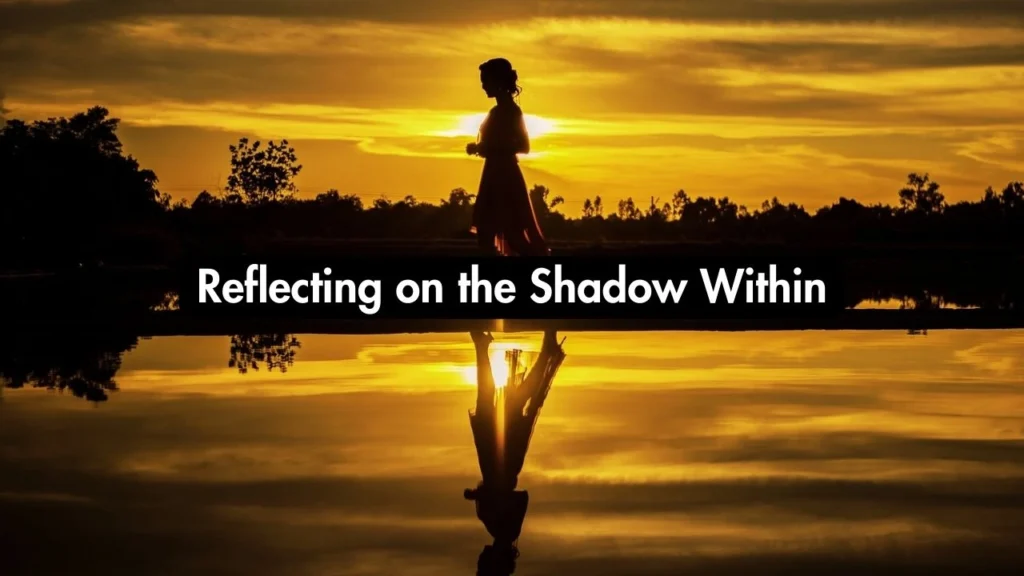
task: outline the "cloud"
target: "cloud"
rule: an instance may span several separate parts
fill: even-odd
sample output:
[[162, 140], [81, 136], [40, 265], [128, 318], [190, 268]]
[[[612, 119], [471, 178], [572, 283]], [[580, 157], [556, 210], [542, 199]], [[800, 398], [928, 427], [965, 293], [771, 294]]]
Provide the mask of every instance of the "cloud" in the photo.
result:
[[[375, 108], [423, 106], [463, 109], [479, 101], [473, 70], [480, 57], [466, 50], [461, 35], [474, 38], [477, 53], [513, 53], [528, 88], [534, 81], [542, 105], [552, 109], [556, 87], [561, 99], [590, 114], [601, 101], [617, 112], [728, 114], [755, 109], [760, 116], [792, 117], [797, 110], [805, 117], [824, 119], [834, 115], [885, 111], [885, 101], [872, 102], [870, 97], [927, 96], [939, 86], [959, 92], [1019, 87], [1020, 83], [1000, 70], [1020, 64], [1024, 45], [1005, 28], [994, 31], [965, 28], [915, 29], [893, 24], [837, 30], [834, 26], [780, 27], [766, 33], [748, 25], [711, 26], [689, 23], [588, 20], [569, 25], [557, 20], [535, 20], [513, 27], [508, 24], [480, 24], [451, 29], [415, 24], [316, 23], [240, 17], [170, 17], [163, 19], [123, 22], [43, 34], [15, 34], [0, 45], [0, 57], [8, 63], [10, 80], [23, 88], [45, 81], [82, 84], [137, 99], [312, 104]], [[877, 76], [868, 84], [856, 80], [866, 73], [923, 68], [920, 76]], [[976, 81], [967, 86], [951, 70], [967, 66], [978, 69]]]
[[1017, 173], [1024, 172], [1024, 161], [1019, 160], [1024, 156], [1024, 132], [998, 132], [987, 136], [981, 135], [960, 144], [957, 154], [987, 165], [998, 166], [1017, 171]]
[[[845, 72], [862, 73], [878, 71], [1016, 66], [1024, 65], [1024, 45], [1017, 43], [1000, 44], [989, 39], [980, 39], [982, 45], [938, 46], [925, 44], [928, 33], [918, 38], [880, 40], [876, 42], [844, 42], [841, 38], [831, 42], [821, 39], [810, 41], [791, 41], [783, 36], [773, 42], [714, 40], [702, 47], [708, 52], [732, 61], [738, 66], [752, 66], [806, 72]], [[971, 39], [962, 38], [965, 43]]]
[[143, 17], [236, 15], [300, 19], [325, 19], [403, 23], [473, 23], [541, 17], [556, 18], [607, 17], [682, 20], [720, 23], [736, 21], [768, 23], [798, 22], [805, 23], [867, 23], [881, 21], [905, 21], [922, 23], [957, 22], [968, 17], [978, 22], [1004, 25], [1021, 20], [1016, 0], [737, 0], [727, 3], [714, 0], [693, 0], [686, 2], [663, 0], [553, 0], [519, 3], [460, 0], [440, 0], [427, 4], [411, 0], [323, 2], [318, 0], [297, 0], [290, 2], [249, 2], [242, 0], [187, 0], [171, 3], [154, 0], [73, 0], [65, 2], [20, 2], [0, 4], [5, 28], [11, 30], [33, 30], [110, 21], [139, 19]]
[[[428, 7], [413, 2], [112, 2], [80, 0], [52, 5], [25, 3], [1, 6], [0, 66], [5, 70], [6, 107], [22, 119], [70, 114], [97, 103], [110, 107], [134, 132], [169, 193], [188, 198], [223, 179], [228, 163], [177, 145], [180, 155], [163, 152], [170, 131], [192, 127], [208, 137], [220, 130], [224, 149], [237, 134], [308, 142], [301, 185], [309, 196], [331, 187], [373, 198], [381, 194], [438, 199], [457, 186], [473, 190], [480, 168], [463, 155], [463, 139], [436, 136], [488, 107], [480, 91], [475, 66], [491, 55], [508, 55], [521, 73], [525, 111], [554, 121], [560, 130], [546, 136], [528, 163], [530, 183], [546, 184], [567, 198], [566, 212], [576, 213], [585, 197], [600, 193], [608, 200], [666, 194], [680, 188], [756, 204], [773, 195], [815, 208], [836, 198], [818, 179], [824, 169], [865, 201], [889, 200], [909, 170], [932, 173], [952, 200], [978, 197], [985, 187], [1020, 178], [1015, 145], [1024, 129], [1017, 99], [1023, 84], [1024, 47], [1013, 17], [994, 18], [1012, 6], [1002, 2], [859, 2], [855, 10], [842, 2], [562, 2], [493, 4], [449, 2]], [[919, 144], [909, 147], [881, 145], [910, 139]], [[887, 159], [876, 154], [882, 148], [894, 151]]]

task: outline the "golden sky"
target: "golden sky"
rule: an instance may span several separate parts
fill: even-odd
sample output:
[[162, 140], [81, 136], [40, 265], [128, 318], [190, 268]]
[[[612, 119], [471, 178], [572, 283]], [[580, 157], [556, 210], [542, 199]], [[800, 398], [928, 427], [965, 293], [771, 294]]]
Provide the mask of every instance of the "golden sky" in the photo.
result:
[[[1024, 331], [938, 331], [924, 337], [898, 332], [801, 332], [770, 333], [567, 333], [565, 361], [541, 415], [520, 484], [530, 491], [530, 506], [520, 543], [523, 574], [751, 574], [766, 562], [788, 567], [786, 574], [814, 574], [837, 562], [886, 563], [901, 575], [900, 563], [916, 560], [993, 573], [1011, 552], [1020, 563], [1024, 430]], [[101, 405], [38, 390], [4, 390], [0, 412], [0, 515], [18, 529], [1, 533], [14, 554], [0, 558], [0, 570], [28, 557], [36, 570], [82, 574], [194, 573], [281, 574], [470, 574], [481, 547], [489, 541], [461, 492], [480, 478], [467, 413], [473, 403], [472, 344], [468, 335], [425, 334], [378, 336], [301, 336], [295, 365], [286, 374], [229, 370], [227, 337], [153, 338], [127, 354], [117, 379], [122, 389]], [[503, 335], [494, 346], [538, 347], [541, 334]]]
[[629, 194], [644, 205], [652, 195], [665, 201], [680, 187], [695, 195], [725, 195], [753, 207], [772, 195], [815, 208], [844, 195], [867, 202], [892, 201], [909, 171], [930, 172], [953, 200], [979, 197], [985, 188], [1024, 178], [1024, 37], [1019, 33], [1024, 19], [1018, 0], [554, 0], [488, 2], [483, 0], [179, 0], [0, 0], [0, 93], [9, 116], [31, 118], [71, 113], [99, 103], [124, 120], [123, 138], [129, 151], [158, 173], [164, 191], [181, 198], [225, 184], [228, 168], [228, 145], [241, 136], [291, 139], [305, 168], [298, 184], [309, 197], [330, 187], [367, 197], [412, 195], [435, 202], [455, 186], [475, 190], [480, 164], [462, 153], [475, 117], [490, 106], [479, 87], [477, 64], [496, 55], [509, 58], [520, 73], [523, 109], [533, 117], [536, 155], [523, 161], [530, 184], [544, 184], [567, 198], [566, 210], [575, 215], [585, 197], [601, 194], [609, 204]]

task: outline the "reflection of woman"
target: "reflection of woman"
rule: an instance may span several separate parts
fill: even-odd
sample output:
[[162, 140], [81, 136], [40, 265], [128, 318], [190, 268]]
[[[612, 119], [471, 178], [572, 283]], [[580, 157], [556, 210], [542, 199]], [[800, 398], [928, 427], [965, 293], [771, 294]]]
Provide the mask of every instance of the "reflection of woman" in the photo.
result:
[[468, 144], [466, 149], [468, 154], [483, 157], [485, 161], [473, 215], [473, 230], [477, 235], [479, 245], [488, 252], [496, 252], [501, 255], [520, 255], [525, 256], [548, 255], [548, 250], [531, 203], [525, 180], [518, 163], [517, 154], [530, 152], [530, 144], [522, 111], [513, 98], [519, 94], [518, 75], [507, 59], [491, 59], [480, 66], [482, 87], [489, 98], [494, 98], [496, 102], [481, 127], [477, 142]]
[[465, 490], [465, 498], [475, 501], [477, 516], [494, 539], [494, 544], [485, 548], [479, 559], [478, 574], [511, 574], [518, 554], [517, 543], [528, 506], [528, 492], [516, 489], [537, 418], [549, 391], [555, 375], [566, 356], [553, 330], [545, 333], [544, 343], [536, 362], [525, 377], [518, 370], [522, 351], [515, 350], [508, 352], [509, 376], [505, 388], [505, 397], [500, 420], [496, 398], [496, 389], [489, 357], [489, 346], [493, 339], [490, 334], [472, 333], [476, 349], [478, 388], [476, 407], [470, 416], [482, 477], [476, 489]]
[[541, 350], [535, 362], [526, 377], [515, 377], [522, 356], [519, 350], [510, 351], [508, 356], [510, 381], [506, 388], [505, 420], [506, 426], [506, 471], [514, 487], [522, 470], [539, 413], [549, 393], [554, 377], [565, 358], [565, 353], [557, 339], [556, 331], [546, 331]]

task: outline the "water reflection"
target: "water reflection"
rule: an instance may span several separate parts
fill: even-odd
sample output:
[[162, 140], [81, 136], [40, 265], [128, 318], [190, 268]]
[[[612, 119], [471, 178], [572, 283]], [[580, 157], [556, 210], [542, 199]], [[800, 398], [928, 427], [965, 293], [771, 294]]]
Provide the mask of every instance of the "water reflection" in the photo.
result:
[[[516, 487], [529, 489], [529, 514], [520, 536], [516, 575], [594, 574], [1016, 574], [1024, 562], [1024, 331], [931, 331], [925, 339], [899, 332], [651, 333], [572, 333], [570, 359], [560, 370]], [[116, 395], [99, 405], [29, 387], [7, 391], [0, 412], [0, 574], [473, 574], [483, 545], [494, 545], [462, 495], [482, 477], [465, 409], [475, 404], [477, 353], [464, 334], [378, 336], [295, 336], [302, 343], [288, 371], [240, 371], [228, 365], [231, 337], [153, 338], [120, 355]], [[489, 351], [494, 370], [510, 348], [539, 354], [541, 334], [497, 335]], [[47, 356], [11, 339], [4, 350], [18, 350], [19, 364], [2, 357], [5, 375], [30, 356]], [[63, 338], [89, 348], [90, 338]]]
[[[9, 333], [0, 338], [0, 388], [41, 388], [61, 393], [67, 392], [75, 397], [94, 402], [104, 402], [119, 388], [114, 378], [120, 369], [124, 354], [138, 345], [140, 337], [118, 332], [83, 334], [56, 331], [52, 333]], [[230, 336], [227, 365], [242, 374], [263, 368], [269, 372], [278, 371], [284, 373], [293, 364], [300, 342], [293, 334], [237, 334]]]
[[97, 402], [108, 400], [108, 393], [118, 390], [115, 376], [120, 369], [123, 354], [137, 345], [139, 338], [125, 334], [108, 334], [78, 335], [59, 331], [51, 333], [7, 333], [0, 337], [0, 387], [15, 388], [34, 387], [69, 393], [75, 397]]
[[250, 370], [258, 370], [264, 365], [267, 371], [279, 370], [284, 373], [293, 364], [297, 350], [301, 345], [297, 338], [289, 334], [240, 334], [231, 336], [229, 367], [237, 368], [242, 375]]
[[530, 369], [526, 371], [522, 349], [507, 350], [505, 360], [504, 381], [496, 379], [492, 368], [490, 345], [494, 339], [490, 333], [471, 333], [475, 348], [477, 396], [475, 408], [469, 415], [482, 478], [475, 488], [464, 490], [465, 499], [474, 501], [477, 516], [493, 539], [493, 543], [485, 547], [478, 558], [477, 576], [508, 576], [514, 572], [519, 553], [518, 543], [529, 502], [529, 492], [517, 488], [535, 426], [556, 374], [566, 355], [552, 330], [545, 333], [541, 350]]

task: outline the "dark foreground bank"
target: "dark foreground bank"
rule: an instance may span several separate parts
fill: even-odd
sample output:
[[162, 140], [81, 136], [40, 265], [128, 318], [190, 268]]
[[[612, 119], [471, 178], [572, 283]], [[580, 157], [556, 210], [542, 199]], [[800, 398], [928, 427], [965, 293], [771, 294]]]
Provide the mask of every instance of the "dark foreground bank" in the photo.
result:
[[82, 333], [130, 333], [142, 337], [216, 335], [244, 333], [368, 334], [423, 333], [463, 333], [479, 330], [502, 332], [537, 332], [552, 329], [564, 331], [747, 331], [836, 330], [899, 330], [916, 331], [959, 329], [1024, 329], [1024, 316], [1018, 312], [962, 309], [910, 310], [886, 309], [849, 310], [831, 318], [757, 319], [719, 319], [661, 320], [657, 319], [499, 320], [448, 319], [410, 320], [377, 319], [347, 320], [292, 318], [239, 318], [227, 319], [199, 317], [178, 311], [150, 312], [129, 317], [82, 316], [68, 317], [19, 317], [10, 326], [21, 332], [68, 331]]

